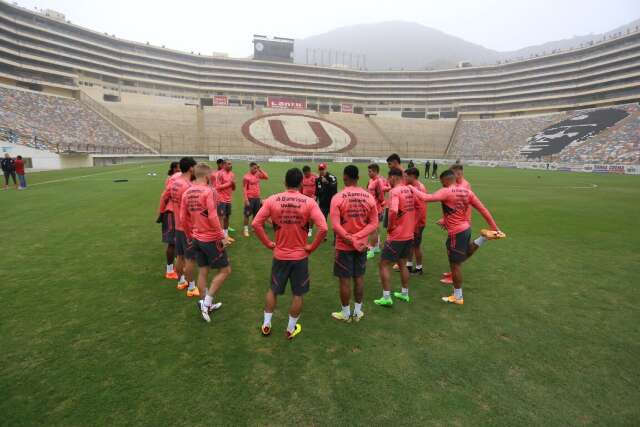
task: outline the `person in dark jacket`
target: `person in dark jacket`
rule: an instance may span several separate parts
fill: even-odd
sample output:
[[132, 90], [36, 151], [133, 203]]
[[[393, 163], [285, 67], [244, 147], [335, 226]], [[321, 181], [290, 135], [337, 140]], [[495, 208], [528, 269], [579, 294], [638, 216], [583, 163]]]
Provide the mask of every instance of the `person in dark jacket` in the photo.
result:
[[328, 217], [332, 198], [337, 192], [337, 179], [335, 176], [328, 172], [326, 163], [320, 163], [318, 167], [319, 175], [316, 181], [316, 198], [321, 211], [326, 218]]
[[14, 187], [18, 188], [16, 177], [15, 168], [15, 160], [10, 157], [9, 153], [5, 153], [4, 158], [0, 161], [0, 165], [4, 175], [5, 182], [4, 189], [7, 189], [9, 184], [9, 177], [11, 177], [13, 181]]

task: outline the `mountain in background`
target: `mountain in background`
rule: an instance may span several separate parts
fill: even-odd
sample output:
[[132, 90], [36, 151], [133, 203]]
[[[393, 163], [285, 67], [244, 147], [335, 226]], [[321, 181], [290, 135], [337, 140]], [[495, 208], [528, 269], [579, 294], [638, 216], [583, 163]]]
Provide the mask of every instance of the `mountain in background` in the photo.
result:
[[[602, 34], [593, 34], [555, 41], [506, 52], [496, 51], [417, 23], [394, 21], [343, 27], [318, 35], [296, 40], [294, 62], [302, 64], [332, 65], [339, 64], [355, 66], [358, 62], [357, 54], [361, 55], [359, 64], [363, 64], [362, 56], [366, 57], [366, 68], [370, 70], [405, 69], [453, 68], [461, 61], [468, 61], [475, 65], [493, 64], [506, 59], [527, 58], [531, 55], [550, 53], [554, 50], [574, 48], [616, 33], [626, 33], [627, 29], [635, 29], [640, 23], [639, 19]], [[320, 50], [324, 51], [322, 58]]]

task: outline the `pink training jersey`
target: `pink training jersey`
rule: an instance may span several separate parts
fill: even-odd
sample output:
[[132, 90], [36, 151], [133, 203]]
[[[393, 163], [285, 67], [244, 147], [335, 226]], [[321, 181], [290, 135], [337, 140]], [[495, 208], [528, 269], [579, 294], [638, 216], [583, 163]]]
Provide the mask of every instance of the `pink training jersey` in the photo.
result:
[[[420, 227], [425, 227], [426, 223], [427, 207], [427, 203], [416, 198], [416, 229]], [[426, 187], [419, 180], [415, 180], [411, 185], [414, 189], [419, 191], [423, 193], [427, 193]]]
[[318, 177], [314, 174], [310, 174], [309, 177], [303, 177], [302, 186], [302, 194], [315, 199], [316, 191], [316, 181]]
[[218, 194], [219, 201], [225, 203], [231, 203], [232, 199], [235, 176], [232, 171], [227, 171], [222, 169], [216, 172], [216, 183], [215, 188]]
[[[258, 237], [264, 245], [271, 249], [271, 243], [264, 229], [264, 222], [270, 218], [275, 230], [275, 239], [274, 258], [278, 260], [300, 260], [305, 258], [320, 245], [327, 233], [327, 223], [315, 200], [308, 197], [295, 190], [291, 189], [284, 192], [273, 195], [267, 198], [255, 218], [252, 224]], [[317, 233], [315, 239], [311, 245], [307, 245], [307, 225], [311, 219], [317, 228]]]
[[165, 182], [165, 186], [162, 194], [160, 200], [159, 212], [162, 213], [168, 211], [173, 212], [173, 204], [170, 197], [163, 197], [165, 193], [164, 193], [170, 185], [170, 182], [180, 176], [181, 176], [181, 172], [176, 172], [166, 178]]
[[260, 198], [261, 194], [260, 189], [260, 180], [268, 180], [269, 178], [266, 172], [261, 170], [257, 170], [256, 174], [249, 172], [243, 176], [243, 193], [245, 202], [252, 198]]
[[418, 194], [415, 196], [427, 202], [441, 202], [444, 216], [444, 225], [450, 235], [459, 233], [469, 228], [470, 224], [466, 213], [471, 205], [479, 211], [490, 227], [494, 230], [498, 229], [496, 224], [490, 213], [473, 192], [463, 187], [456, 185], [451, 186], [442, 188], [432, 194]]
[[385, 192], [388, 191], [388, 185], [385, 181], [381, 176], [377, 176], [369, 180], [367, 187], [368, 192], [374, 199], [376, 203], [378, 213], [382, 213], [385, 202]]
[[209, 186], [202, 184], [194, 184], [183, 193], [181, 201], [181, 219], [183, 228], [188, 239], [196, 239], [203, 242], [219, 241], [224, 239], [224, 234], [217, 214], [215, 198], [213, 190]]
[[[375, 199], [368, 191], [356, 186], [349, 186], [340, 191], [332, 198], [330, 210], [330, 216], [333, 228], [337, 236], [335, 248], [338, 250], [345, 251], [363, 251], [367, 246], [367, 238], [378, 227], [378, 210]], [[351, 236], [352, 244], [345, 241], [347, 235]]]
[[415, 191], [409, 186], [402, 184], [398, 184], [390, 190], [389, 214], [388, 225], [388, 230], [387, 241], [403, 241], [412, 240], [414, 236], [415, 226], [415, 207], [416, 201], [414, 195]]
[[186, 176], [182, 174], [174, 179], [169, 179], [168, 186], [161, 197], [161, 207], [164, 199], [165, 203], [171, 201], [174, 213], [175, 227], [176, 230], [184, 231], [181, 224], [180, 217], [180, 210], [182, 194], [191, 186], [191, 182], [187, 180]]
[[[471, 186], [467, 180], [463, 177], [462, 177], [458, 180], [457, 178], [456, 183], [457, 185], [468, 190], [471, 190]], [[467, 218], [469, 222], [470, 223], [471, 223], [472, 213], [472, 209], [470, 205], [467, 210]]]

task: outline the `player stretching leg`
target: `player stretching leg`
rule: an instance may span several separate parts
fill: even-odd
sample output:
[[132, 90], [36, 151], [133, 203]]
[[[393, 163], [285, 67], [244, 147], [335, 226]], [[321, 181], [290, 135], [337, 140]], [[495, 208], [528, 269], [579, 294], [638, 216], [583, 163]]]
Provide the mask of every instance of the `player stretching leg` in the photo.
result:
[[[199, 268], [198, 275], [198, 282], [199, 294], [205, 295], [204, 299], [197, 301], [198, 312], [206, 322], [210, 322], [210, 314], [221, 307], [221, 303], [214, 303], [214, 298], [222, 285], [231, 272], [231, 270], [225, 249], [227, 242], [216, 212], [216, 208], [213, 191], [210, 185], [211, 167], [204, 163], [198, 163], [195, 168], [195, 183], [184, 192], [181, 205], [181, 216], [186, 237], [191, 243], [190, 251]], [[208, 291], [206, 286], [210, 268], [218, 269], [217, 273], [212, 280]]]
[[[364, 286], [364, 278], [367, 257], [366, 253], [367, 237], [378, 227], [378, 209], [374, 197], [367, 191], [357, 186], [359, 175], [358, 168], [352, 164], [344, 168], [343, 177], [345, 188], [333, 197], [330, 208], [330, 216], [334, 232], [337, 237], [335, 248], [334, 275], [339, 278], [342, 311], [332, 313], [333, 318], [342, 321], [349, 322], [353, 319], [357, 322], [363, 318], [364, 314], [362, 309]], [[352, 279], [355, 296], [355, 306], [352, 318], [350, 311], [351, 285]]]
[[260, 166], [254, 162], [250, 162], [250, 170], [243, 178], [244, 215], [244, 228], [243, 233], [244, 237], [249, 237], [249, 217], [255, 217], [262, 204], [260, 190], [260, 180], [268, 180], [269, 178], [267, 173], [261, 170]]
[[[472, 191], [456, 184], [456, 178], [454, 172], [446, 169], [440, 176], [440, 181], [444, 187], [432, 194], [425, 194], [416, 192], [416, 198], [426, 202], [441, 202], [444, 215], [443, 224], [449, 235], [446, 244], [454, 289], [453, 295], [442, 298], [445, 302], [462, 305], [464, 304], [462, 289], [463, 281], [461, 267], [462, 263], [467, 259], [487, 240], [504, 238], [505, 234], [500, 231], [490, 213]], [[492, 230], [482, 230], [480, 237], [471, 242], [471, 230], [468, 220], [468, 213], [469, 205], [479, 211]]]
[[[379, 166], [374, 163], [368, 166], [368, 171], [369, 181], [367, 187], [368, 191], [373, 197], [376, 202], [378, 213], [378, 221], [381, 225], [384, 214], [385, 194], [390, 188], [384, 178], [379, 175]], [[367, 259], [372, 259], [375, 255], [375, 254], [380, 252], [380, 237], [379, 228], [376, 228], [369, 237], [369, 243], [367, 255]]]
[[[277, 303], [277, 296], [284, 293], [287, 283], [290, 279], [293, 295], [285, 337], [292, 339], [301, 332], [302, 328], [298, 321], [303, 305], [303, 296], [309, 289], [308, 256], [321, 244], [327, 233], [326, 221], [316, 202], [312, 199], [300, 193], [303, 175], [300, 169], [294, 168], [287, 171], [285, 179], [286, 191], [269, 196], [253, 221], [253, 225], [256, 235], [267, 248], [273, 251], [273, 256], [270, 287], [266, 294], [264, 316], [261, 332], [265, 337], [271, 333], [271, 319]], [[310, 219], [319, 229], [312, 244], [307, 244], [307, 225]], [[270, 240], [265, 231], [264, 224], [267, 219], [271, 219], [275, 232], [275, 242]]]
[[406, 263], [412, 249], [415, 226], [415, 201], [413, 188], [404, 184], [403, 172], [397, 168], [391, 168], [389, 172], [389, 182], [391, 186], [388, 216], [388, 234], [381, 255], [379, 266], [379, 272], [383, 290], [383, 297], [374, 301], [375, 304], [382, 306], [392, 306], [390, 277], [392, 265], [396, 262], [399, 266], [402, 286], [401, 292], [395, 292], [394, 297], [409, 303], [409, 273]]

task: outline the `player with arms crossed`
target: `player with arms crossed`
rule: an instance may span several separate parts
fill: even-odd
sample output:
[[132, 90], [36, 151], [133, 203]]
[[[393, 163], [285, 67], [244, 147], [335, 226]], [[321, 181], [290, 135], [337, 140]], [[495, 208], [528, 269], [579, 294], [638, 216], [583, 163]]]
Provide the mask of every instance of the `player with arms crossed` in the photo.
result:
[[[190, 252], [197, 263], [199, 269], [197, 282], [200, 294], [205, 295], [204, 299], [197, 301], [197, 308], [202, 318], [207, 322], [211, 321], [210, 314], [221, 307], [222, 303], [214, 303], [214, 298], [222, 285], [231, 272], [230, 266], [225, 249], [228, 243], [217, 215], [214, 191], [210, 186], [211, 167], [204, 163], [200, 163], [195, 166], [195, 181], [192, 186], [185, 191], [182, 197], [181, 208], [181, 218], [187, 240], [190, 244]], [[206, 286], [210, 268], [218, 269], [217, 273], [213, 278], [208, 290]]]
[[235, 181], [235, 176], [232, 170], [232, 164], [231, 160], [225, 160], [221, 169], [215, 174], [216, 182], [215, 187], [218, 197], [217, 213], [223, 224], [224, 233], [229, 242], [234, 242], [234, 239], [229, 237], [229, 223], [232, 210], [232, 204], [233, 192], [236, 188]]
[[[416, 192], [416, 197], [426, 202], [441, 202], [444, 215], [444, 226], [449, 235], [446, 244], [454, 289], [454, 294], [441, 299], [446, 302], [460, 305], [464, 304], [462, 289], [463, 280], [461, 268], [462, 263], [472, 256], [485, 241], [503, 238], [507, 236], [500, 231], [491, 214], [473, 192], [461, 186], [456, 185], [456, 177], [454, 171], [446, 170], [440, 176], [440, 181], [444, 187], [432, 194], [423, 194]], [[473, 206], [484, 218], [491, 230], [481, 229], [481, 236], [471, 242], [471, 229], [468, 219], [468, 212], [469, 206]]]
[[[359, 171], [355, 164], [344, 167], [343, 177], [345, 188], [334, 196], [331, 203], [330, 214], [332, 225], [336, 238], [334, 268], [334, 274], [339, 280], [342, 311], [332, 313], [332, 318], [350, 323], [352, 319], [358, 322], [364, 317], [362, 309], [364, 286], [364, 275], [366, 270], [367, 252], [367, 238], [378, 227], [378, 210], [375, 199], [367, 191], [357, 186]], [[351, 285], [352, 279], [354, 288], [355, 306], [352, 318], [350, 311]]]
[[249, 216], [254, 218], [262, 205], [260, 186], [260, 180], [268, 180], [269, 178], [268, 174], [262, 170], [256, 162], [251, 162], [249, 172], [243, 176], [243, 182], [244, 212], [244, 228], [243, 233], [244, 237], [249, 237]]
[[[252, 222], [256, 235], [267, 248], [273, 251], [273, 256], [270, 287], [266, 294], [264, 316], [261, 332], [265, 337], [271, 333], [271, 320], [277, 301], [277, 295], [283, 294], [288, 281], [290, 281], [293, 295], [286, 334], [287, 339], [292, 339], [301, 332], [302, 326], [297, 322], [302, 310], [304, 293], [308, 292], [310, 286], [308, 266], [308, 256], [321, 244], [327, 233], [326, 221], [316, 202], [312, 199], [300, 193], [303, 175], [299, 168], [294, 168], [287, 171], [285, 179], [286, 191], [273, 195], [266, 199], [264, 204]], [[307, 227], [311, 219], [318, 229], [315, 239], [311, 244], [307, 244]], [[270, 240], [265, 231], [264, 224], [267, 219], [271, 219], [275, 232], [275, 242]]]
[[[369, 179], [367, 187], [368, 191], [374, 199], [377, 207], [379, 224], [383, 222], [385, 199], [385, 193], [389, 191], [390, 187], [384, 178], [379, 175], [379, 168], [378, 164], [373, 163], [368, 166], [368, 173]], [[367, 255], [367, 259], [372, 259], [375, 255], [375, 254], [380, 252], [380, 236], [378, 226], [371, 234], [369, 238], [369, 245]]]

